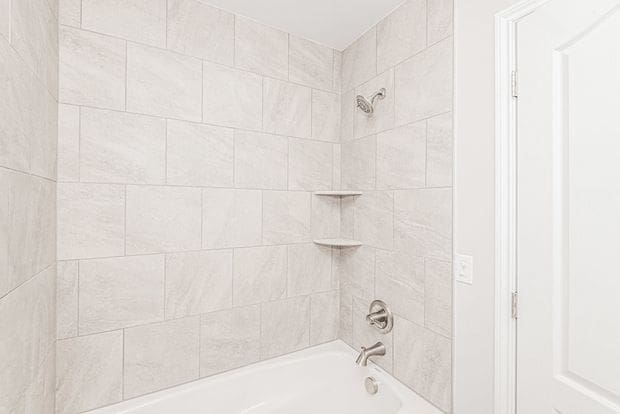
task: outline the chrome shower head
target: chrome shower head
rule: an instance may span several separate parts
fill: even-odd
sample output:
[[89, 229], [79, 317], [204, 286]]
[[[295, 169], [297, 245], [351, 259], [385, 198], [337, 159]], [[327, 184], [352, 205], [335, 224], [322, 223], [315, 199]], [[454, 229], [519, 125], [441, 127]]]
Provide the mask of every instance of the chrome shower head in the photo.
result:
[[373, 94], [369, 101], [364, 96], [360, 95], [356, 95], [356, 106], [363, 111], [366, 115], [372, 115], [374, 112], [374, 103], [376, 99], [383, 99], [386, 94], [385, 88], [382, 88], [374, 94]]

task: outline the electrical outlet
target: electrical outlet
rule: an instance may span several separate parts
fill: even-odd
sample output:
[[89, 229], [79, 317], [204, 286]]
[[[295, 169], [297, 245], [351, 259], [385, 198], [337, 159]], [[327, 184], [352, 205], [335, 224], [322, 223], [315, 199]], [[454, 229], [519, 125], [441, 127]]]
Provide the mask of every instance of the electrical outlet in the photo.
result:
[[465, 255], [456, 255], [455, 260], [455, 269], [456, 281], [467, 284], [472, 285], [473, 283], [473, 257]]

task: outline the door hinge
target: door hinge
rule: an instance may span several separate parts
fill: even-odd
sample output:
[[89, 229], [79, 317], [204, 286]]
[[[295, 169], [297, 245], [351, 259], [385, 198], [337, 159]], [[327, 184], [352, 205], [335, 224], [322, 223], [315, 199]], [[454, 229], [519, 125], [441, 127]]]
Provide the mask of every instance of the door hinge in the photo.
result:
[[512, 97], [516, 98], [518, 97], [517, 80], [517, 71], [512, 71], [511, 74], [511, 93]]
[[512, 292], [511, 295], [511, 315], [513, 319], [517, 319], [518, 317], [518, 293], [516, 292]]

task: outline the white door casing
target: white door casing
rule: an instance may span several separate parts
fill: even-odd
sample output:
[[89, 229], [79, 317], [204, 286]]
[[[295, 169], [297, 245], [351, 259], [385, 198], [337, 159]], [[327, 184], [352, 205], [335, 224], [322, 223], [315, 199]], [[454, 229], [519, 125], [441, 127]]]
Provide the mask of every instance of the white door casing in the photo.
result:
[[620, 273], [615, 266], [620, 255], [620, 0], [549, 0], [516, 23], [518, 88], [518, 106], [516, 148], [516, 263], [519, 306], [517, 345], [516, 408], [518, 413], [605, 414], [620, 413], [620, 313], [617, 306], [620, 301]]

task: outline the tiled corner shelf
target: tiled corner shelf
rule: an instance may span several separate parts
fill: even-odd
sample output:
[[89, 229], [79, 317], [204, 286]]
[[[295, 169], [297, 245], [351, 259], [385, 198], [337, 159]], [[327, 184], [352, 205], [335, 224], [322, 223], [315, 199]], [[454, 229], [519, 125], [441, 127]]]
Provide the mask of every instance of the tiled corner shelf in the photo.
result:
[[348, 247], [357, 247], [363, 244], [359, 241], [350, 239], [336, 238], [330, 239], [314, 239], [314, 243], [319, 245], [333, 247], [341, 248]]
[[362, 195], [362, 192], [358, 191], [340, 190], [332, 190], [330, 191], [318, 191], [314, 192], [314, 195], [321, 196], [346, 197], [349, 196], [358, 196]]

